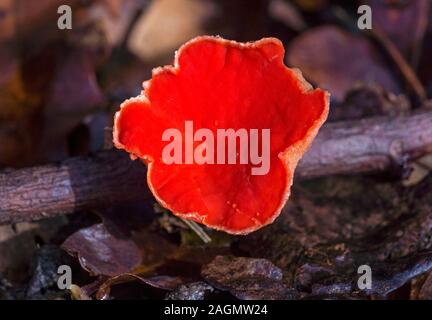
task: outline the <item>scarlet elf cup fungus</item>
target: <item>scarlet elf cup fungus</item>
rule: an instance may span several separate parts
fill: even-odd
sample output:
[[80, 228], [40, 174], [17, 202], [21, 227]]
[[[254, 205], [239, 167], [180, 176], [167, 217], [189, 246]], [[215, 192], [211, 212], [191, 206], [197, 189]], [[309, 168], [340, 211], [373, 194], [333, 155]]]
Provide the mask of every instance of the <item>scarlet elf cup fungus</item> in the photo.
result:
[[113, 138], [115, 146], [141, 159], [148, 165], [147, 178], [149, 187], [160, 204], [182, 218], [189, 219], [232, 234], [246, 234], [273, 222], [288, 199], [296, 165], [308, 148], [327, 117], [329, 106], [329, 94], [321, 89], [313, 89], [303, 78], [298, 70], [288, 68], [283, 64], [284, 50], [282, 43], [274, 38], [266, 38], [252, 43], [239, 43], [216, 37], [203, 36], [195, 38], [182, 46], [176, 54], [174, 66], [167, 66], [153, 70], [152, 80], [144, 81], [142, 95], [125, 101], [115, 116]]

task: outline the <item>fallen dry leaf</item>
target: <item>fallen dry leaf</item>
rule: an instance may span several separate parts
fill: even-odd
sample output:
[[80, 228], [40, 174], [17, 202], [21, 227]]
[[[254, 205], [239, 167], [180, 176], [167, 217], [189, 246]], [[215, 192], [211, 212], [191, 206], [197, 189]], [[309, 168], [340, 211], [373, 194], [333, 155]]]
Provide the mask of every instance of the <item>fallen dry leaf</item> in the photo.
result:
[[323, 26], [318, 28], [310, 29], [303, 33], [289, 44], [287, 51], [287, 62], [289, 66], [300, 68], [304, 74], [305, 78], [314, 83], [318, 86], [328, 90], [332, 93], [332, 97], [341, 103], [349, 90], [357, 83], [379, 84], [389, 92], [400, 93], [400, 88], [398, 84], [394, 79], [390, 70], [379, 55], [379, 51], [365, 38], [361, 36], [355, 36], [337, 27], [331, 26]]
[[[406, 58], [412, 58], [415, 48], [421, 44], [428, 22], [428, 9], [429, 5], [428, 0], [408, 0], [398, 4], [391, 1], [373, 0], [369, 0], [367, 4], [371, 6], [372, 12], [373, 28], [378, 28], [388, 36]], [[410, 32], [405, 31], [410, 30]]]
[[213, 261], [204, 267], [201, 273], [205, 280], [219, 290], [228, 291], [236, 297], [240, 299], [250, 300], [273, 299], [293, 299], [296, 295], [295, 290], [286, 287], [282, 280], [283, 275], [281, 270], [269, 261], [264, 259], [259, 259], [239, 257], [221, 256], [217, 256]]
[[100, 275], [115, 276], [132, 271], [139, 266], [142, 258], [140, 250], [132, 240], [116, 238], [108, 232], [102, 224], [98, 224], [91, 227], [80, 230], [71, 236], [63, 243], [62, 248], [73, 255], [77, 256], [82, 267], [93, 275]]
[[179, 277], [163, 276], [143, 277], [135, 274], [126, 273], [111, 278], [106, 281], [100, 286], [98, 291], [95, 297], [100, 300], [105, 300], [109, 297], [112, 286], [122, 283], [127, 282], [133, 281], [137, 281], [143, 284], [159, 289], [169, 291], [173, 290], [184, 283], [183, 279]]

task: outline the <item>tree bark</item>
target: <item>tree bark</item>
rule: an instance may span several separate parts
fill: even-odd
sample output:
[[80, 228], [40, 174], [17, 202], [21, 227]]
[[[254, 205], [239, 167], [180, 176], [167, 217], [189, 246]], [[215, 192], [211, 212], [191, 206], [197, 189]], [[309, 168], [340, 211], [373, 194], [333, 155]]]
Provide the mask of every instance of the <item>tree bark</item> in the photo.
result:
[[[28, 221], [69, 213], [80, 210], [88, 210], [107, 207], [125, 202], [146, 200], [151, 196], [146, 184], [146, 167], [139, 161], [131, 161], [124, 152], [118, 150], [102, 151], [93, 156], [71, 158], [61, 163], [15, 170], [4, 170], [0, 172], [0, 224]], [[353, 121], [326, 124], [319, 133], [311, 148], [299, 164], [296, 174], [296, 179], [304, 179], [335, 174], [352, 174], [381, 171], [432, 151], [432, 111], [423, 111], [412, 115], [392, 118], [382, 117]]]

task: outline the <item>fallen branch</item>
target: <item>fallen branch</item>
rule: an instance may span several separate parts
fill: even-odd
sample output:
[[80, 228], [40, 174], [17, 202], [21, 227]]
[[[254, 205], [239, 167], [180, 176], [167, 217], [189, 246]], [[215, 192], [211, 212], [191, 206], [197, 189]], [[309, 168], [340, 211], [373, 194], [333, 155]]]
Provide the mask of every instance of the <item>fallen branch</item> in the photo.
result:
[[337, 174], [351, 174], [382, 171], [388, 169], [392, 166], [403, 164], [407, 160], [414, 159], [432, 151], [432, 111], [423, 111], [409, 116], [393, 118], [379, 117], [354, 121], [350, 121], [328, 124], [320, 131], [311, 148], [299, 164], [297, 171], [297, 178], [309, 178]]
[[[122, 151], [113, 150], [101, 152], [91, 157], [70, 158], [63, 163], [16, 170], [3, 170], [0, 174], [0, 224], [35, 220], [46, 217], [69, 213], [80, 210], [104, 208], [121, 203], [148, 199], [150, 195], [146, 185], [146, 170], [144, 165], [138, 161], [131, 161]], [[327, 124], [320, 132], [311, 149], [300, 163], [297, 172], [297, 178], [303, 179], [334, 174], [353, 174], [385, 170], [408, 159], [412, 159], [432, 151], [432, 111], [422, 112], [409, 116], [393, 118], [381, 117], [355, 121]]]

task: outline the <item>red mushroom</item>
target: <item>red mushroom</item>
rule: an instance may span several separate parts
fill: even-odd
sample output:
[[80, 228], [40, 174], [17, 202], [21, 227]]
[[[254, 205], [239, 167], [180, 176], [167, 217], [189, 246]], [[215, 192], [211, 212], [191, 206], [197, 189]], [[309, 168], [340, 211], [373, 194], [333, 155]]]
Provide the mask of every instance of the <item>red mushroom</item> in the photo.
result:
[[[134, 157], [140, 158], [148, 165], [147, 178], [149, 187], [159, 203], [179, 217], [196, 221], [212, 228], [235, 234], [246, 234], [273, 222], [288, 199], [296, 165], [309, 146], [327, 117], [329, 106], [329, 94], [321, 89], [313, 89], [303, 78], [298, 70], [286, 67], [283, 62], [284, 50], [282, 43], [276, 38], [266, 38], [252, 43], [240, 43], [216, 37], [202, 36], [187, 42], [177, 52], [174, 66], [167, 66], [153, 70], [152, 80], [144, 82], [142, 95], [125, 101], [115, 116], [113, 139], [116, 147], [127, 151]], [[232, 144], [225, 139], [230, 131], [234, 140]]]

